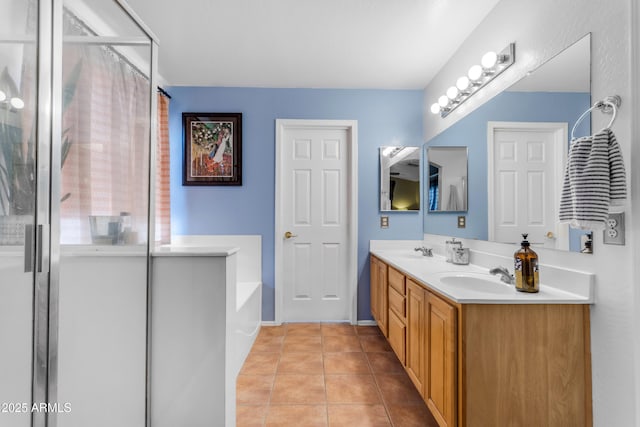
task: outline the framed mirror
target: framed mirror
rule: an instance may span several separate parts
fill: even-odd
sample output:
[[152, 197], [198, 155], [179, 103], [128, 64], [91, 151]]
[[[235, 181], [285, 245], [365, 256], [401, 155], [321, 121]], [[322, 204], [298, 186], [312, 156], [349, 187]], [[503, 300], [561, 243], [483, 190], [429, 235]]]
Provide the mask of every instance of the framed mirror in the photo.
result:
[[465, 212], [467, 209], [467, 181], [468, 169], [467, 165], [468, 155], [467, 147], [429, 147], [426, 152], [428, 168], [427, 172], [428, 180], [428, 212]]
[[388, 146], [382, 146], [380, 150], [380, 211], [416, 212], [420, 210], [421, 202], [420, 173], [420, 147]]
[[[431, 158], [429, 150], [460, 146], [462, 141], [468, 148], [467, 202], [464, 228], [458, 228], [458, 213], [432, 209], [431, 203], [424, 216], [424, 232], [452, 237], [469, 238], [517, 245], [521, 239], [521, 233], [528, 233], [533, 246], [588, 253], [589, 231], [571, 229], [558, 221], [559, 202], [571, 130], [579, 117], [591, 106], [590, 70], [591, 35], [587, 35], [558, 54], [427, 142], [427, 158]], [[590, 116], [576, 128], [575, 137], [591, 134]]]

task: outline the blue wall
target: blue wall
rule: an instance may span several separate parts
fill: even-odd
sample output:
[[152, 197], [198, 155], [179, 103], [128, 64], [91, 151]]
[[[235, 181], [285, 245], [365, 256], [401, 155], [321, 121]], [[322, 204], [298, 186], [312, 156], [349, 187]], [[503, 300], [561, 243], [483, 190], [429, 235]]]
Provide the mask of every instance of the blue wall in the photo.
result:
[[[275, 130], [275, 119], [329, 119], [358, 121], [358, 177], [359, 183], [358, 212], [358, 320], [371, 319], [369, 304], [369, 275], [368, 248], [370, 239], [422, 239], [422, 213], [389, 213], [390, 225], [388, 229], [379, 229], [379, 172], [378, 147], [384, 145], [422, 146], [422, 104], [423, 92], [419, 90], [351, 90], [173, 87], [168, 90], [172, 96], [170, 111], [172, 233], [181, 235], [206, 234], [257, 234], [262, 236], [263, 248], [263, 320], [274, 320]], [[239, 187], [182, 187], [182, 146], [183, 142], [181, 112], [241, 112], [243, 116], [243, 185]]]
[[[590, 93], [524, 92], [503, 92], [474, 111], [431, 140], [428, 146], [468, 146], [468, 209], [465, 229], [457, 229], [457, 217], [461, 213], [428, 213], [424, 215], [424, 233], [450, 235], [458, 237], [488, 240], [487, 167], [487, 121], [553, 122], [568, 122], [569, 136], [575, 122], [590, 105]], [[590, 122], [587, 118], [576, 129], [576, 137], [590, 134]], [[571, 233], [571, 250], [580, 250], [579, 233]]]

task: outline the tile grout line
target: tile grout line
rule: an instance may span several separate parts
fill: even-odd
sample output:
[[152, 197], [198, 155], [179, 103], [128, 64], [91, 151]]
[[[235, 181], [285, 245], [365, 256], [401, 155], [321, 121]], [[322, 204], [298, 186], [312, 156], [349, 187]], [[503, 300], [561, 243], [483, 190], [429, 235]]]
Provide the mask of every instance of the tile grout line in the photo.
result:
[[[374, 371], [369, 358], [369, 353], [365, 351], [365, 356], [371, 372], [373, 376], [375, 385], [378, 392], [384, 408], [386, 414], [389, 421], [390, 427], [395, 427], [394, 423], [385, 398], [384, 397], [380, 388], [377, 375]], [[364, 346], [363, 349], [364, 352]]]
[[266, 409], [262, 423], [263, 427], [266, 427], [267, 421], [268, 416], [271, 410], [271, 400], [274, 392], [277, 374], [283, 352], [284, 346], [284, 342], [286, 338], [287, 332], [288, 327], [284, 323], [284, 332], [282, 342], [280, 346], [280, 349], [278, 353], [278, 361], [277, 361], [270, 393], [269, 392], [269, 397], [267, 401]]
[[323, 379], [325, 394], [325, 413], [326, 425], [330, 427], [329, 420], [328, 406], [329, 406], [328, 400], [328, 396], [326, 380], [326, 372], [324, 362], [324, 336], [322, 328], [322, 324], [320, 327], [320, 331], [321, 343], [320, 350], [322, 361], [322, 365]]

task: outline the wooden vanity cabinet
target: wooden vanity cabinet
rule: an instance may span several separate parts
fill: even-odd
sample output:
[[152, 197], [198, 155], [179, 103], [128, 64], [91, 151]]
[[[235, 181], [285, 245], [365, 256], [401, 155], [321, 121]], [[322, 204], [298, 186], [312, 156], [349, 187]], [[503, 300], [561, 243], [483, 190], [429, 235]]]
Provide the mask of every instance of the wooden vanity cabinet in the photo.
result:
[[405, 366], [406, 346], [406, 280], [405, 275], [391, 267], [388, 267], [388, 328], [388, 340], [391, 346], [401, 363]]
[[427, 365], [426, 360], [427, 325], [426, 320], [426, 309], [427, 291], [420, 285], [407, 278], [407, 340], [406, 363], [405, 368], [408, 375], [422, 396], [425, 397], [425, 385], [427, 381], [426, 372]]
[[385, 337], [388, 337], [388, 293], [387, 270], [387, 265], [376, 257], [370, 256], [370, 302], [371, 312], [378, 326]]
[[450, 301], [432, 290], [429, 286], [407, 276], [372, 256], [372, 310], [379, 326], [383, 317], [389, 329], [385, 335], [404, 366], [407, 373], [441, 427], [501, 426], [506, 425], [574, 427], [592, 426], [589, 306], [580, 304], [461, 304]]
[[456, 308], [434, 294], [427, 291], [426, 304], [426, 347], [428, 351], [424, 397], [429, 408], [441, 427], [456, 425], [456, 381], [457, 377], [456, 340], [457, 336], [456, 313]]

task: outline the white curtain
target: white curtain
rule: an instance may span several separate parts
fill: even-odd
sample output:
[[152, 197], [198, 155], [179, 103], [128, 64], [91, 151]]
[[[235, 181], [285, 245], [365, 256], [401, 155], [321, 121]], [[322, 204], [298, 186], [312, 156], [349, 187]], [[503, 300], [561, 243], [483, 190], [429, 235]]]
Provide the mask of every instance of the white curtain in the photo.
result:
[[[132, 232], [129, 244], [146, 242], [149, 181], [149, 177], [150, 81], [121, 55], [107, 46], [79, 44], [65, 44], [63, 52], [63, 83], [68, 103], [63, 108], [63, 140], [68, 138], [70, 146], [67, 158], [62, 167], [62, 185], [61, 194], [65, 199], [61, 206], [61, 244], [90, 244], [89, 215], [114, 215], [129, 214], [132, 222]], [[65, 35], [87, 34], [88, 30], [71, 16], [65, 13]], [[74, 73], [79, 72], [77, 83], [73, 92]]]

